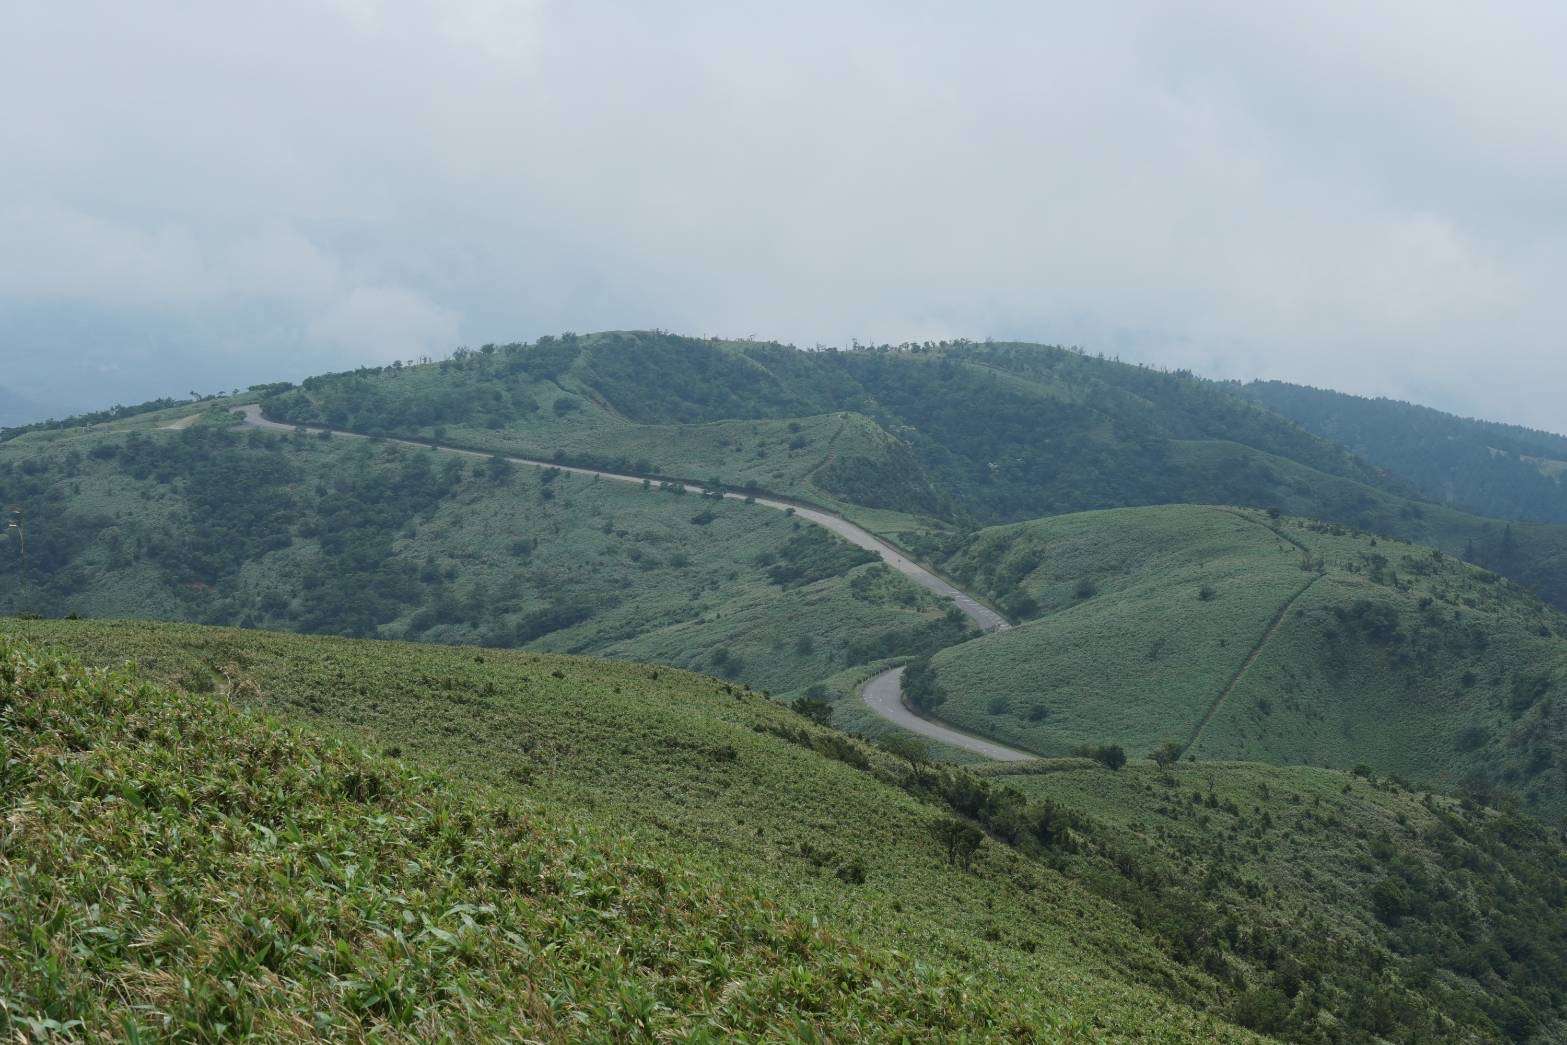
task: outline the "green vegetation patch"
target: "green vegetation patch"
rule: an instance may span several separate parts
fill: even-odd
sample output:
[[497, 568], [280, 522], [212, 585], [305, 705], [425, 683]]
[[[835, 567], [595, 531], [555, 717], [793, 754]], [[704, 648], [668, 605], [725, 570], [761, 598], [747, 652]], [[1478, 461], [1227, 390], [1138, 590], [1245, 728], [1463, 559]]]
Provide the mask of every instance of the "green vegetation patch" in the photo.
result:
[[[29, 960], [0, 969], [0, 991], [18, 1020], [85, 1020], [93, 1032], [123, 1033], [121, 1019], [198, 1035], [249, 1027], [262, 1036], [377, 1033], [404, 1038], [527, 1031], [545, 1037], [680, 1034], [853, 1037], [866, 1034], [1213, 1039], [1232, 1032], [1179, 1003], [1212, 1004], [1212, 982], [1173, 964], [1114, 907], [1010, 846], [981, 837], [958, 865], [935, 829], [954, 815], [921, 799], [895, 761], [730, 684], [656, 667], [505, 651], [479, 651], [161, 625], [20, 622], [6, 629], [69, 643], [100, 663], [135, 655], [141, 668], [104, 675], [6, 639], [3, 690], [9, 823], [23, 825], [3, 850], [0, 939]], [[346, 749], [229, 709], [226, 697], [348, 739]], [[443, 766], [455, 784], [355, 750], [364, 741], [410, 763]], [[179, 691], [142, 681], [153, 676], [179, 681]]]
[[870, 556], [818, 528], [769, 508], [480, 459], [368, 440], [236, 431], [203, 425], [181, 431], [47, 433], [0, 445], [0, 502], [23, 508], [27, 542], [0, 544], [0, 609], [53, 615], [136, 616], [355, 635], [547, 648], [671, 662], [782, 690], [805, 685], [852, 662], [924, 651], [967, 634], [945, 623], [944, 608], [906, 579], [865, 565]]
[[[1535, 820], [1421, 792], [1376, 774], [1234, 763], [1182, 763], [1166, 768], [1135, 762], [1115, 774], [1077, 759], [996, 772], [994, 780], [1074, 811], [1096, 827], [1109, 850], [1096, 850], [1093, 840], [1059, 862], [1065, 872], [1115, 892], [1146, 926], [1169, 925], [1181, 948], [1230, 967], [1247, 986], [1232, 1002], [1232, 1017], [1245, 1026], [1290, 1040], [1547, 1040], [1561, 1028], [1567, 889], [1560, 838]], [[1133, 880], [1103, 871], [1104, 859], [1137, 866]]]
[[1567, 677], [1567, 619], [1508, 581], [1439, 552], [1333, 526], [1242, 510], [1175, 506], [1070, 516], [980, 532], [947, 566], [1004, 605], [1025, 606], [1038, 617], [1018, 627], [943, 650], [933, 657], [934, 683], [946, 697], [936, 712], [956, 724], [1048, 754], [1066, 754], [1082, 744], [1123, 744], [1132, 755], [1147, 755], [1168, 742], [1190, 758], [1302, 763], [1349, 768], [1361, 763], [1438, 788], [1465, 791], [1485, 800], [1511, 793], [1543, 815], [1562, 815], [1567, 784], [1561, 764], [1567, 733], [1557, 699]]

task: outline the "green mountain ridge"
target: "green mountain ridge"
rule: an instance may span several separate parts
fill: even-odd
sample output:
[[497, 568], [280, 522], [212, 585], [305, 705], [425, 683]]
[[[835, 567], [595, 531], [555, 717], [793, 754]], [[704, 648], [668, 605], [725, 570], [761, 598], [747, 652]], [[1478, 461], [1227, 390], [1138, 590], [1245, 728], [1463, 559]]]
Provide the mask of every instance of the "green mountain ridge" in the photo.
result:
[[1541, 522], [1567, 523], [1567, 486], [1560, 480], [1567, 467], [1567, 436], [1511, 425], [1466, 418], [1396, 400], [1364, 397], [1270, 380], [1232, 386], [1238, 394], [1292, 419], [1311, 432], [1347, 446], [1361, 456], [1404, 477], [1430, 499], [1490, 515]]
[[[320, 377], [264, 398], [265, 409], [274, 419], [441, 440], [452, 444], [591, 465], [722, 480], [822, 503], [933, 558], [946, 531], [1092, 509], [1172, 503], [1235, 504], [1271, 508], [1435, 546], [1478, 562], [1535, 589], [1558, 606], [1567, 606], [1567, 526], [1490, 520], [1422, 499], [1416, 485], [1236, 395], [1231, 386], [1038, 345], [952, 343], [810, 353], [774, 343], [707, 341], [646, 332], [614, 332], [494, 347], [433, 364], [373, 369]], [[857, 439], [841, 447], [806, 427], [833, 416], [853, 416]], [[670, 425], [694, 425], [699, 431], [670, 446]], [[886, 520], [872, 510], [901, 513]]]

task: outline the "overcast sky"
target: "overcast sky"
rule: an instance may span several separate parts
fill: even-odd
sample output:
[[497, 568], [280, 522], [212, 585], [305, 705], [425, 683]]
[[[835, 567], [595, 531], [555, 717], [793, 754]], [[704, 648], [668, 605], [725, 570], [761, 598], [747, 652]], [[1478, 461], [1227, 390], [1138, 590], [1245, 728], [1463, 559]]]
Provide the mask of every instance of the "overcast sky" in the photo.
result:
[[1567, 351], [1562, 331], [1567, 222], [1567, 7], [1558, 3], [1010, 3], [464, 0], [293, 2], [0, 0], [0, 385], [48, 406], [84, 406], [225, 387], [559, 331], [643, 327], [814, 344], [988, 336], [1056, 342], [1224, 377], [1279, 377], [1566, 430]]

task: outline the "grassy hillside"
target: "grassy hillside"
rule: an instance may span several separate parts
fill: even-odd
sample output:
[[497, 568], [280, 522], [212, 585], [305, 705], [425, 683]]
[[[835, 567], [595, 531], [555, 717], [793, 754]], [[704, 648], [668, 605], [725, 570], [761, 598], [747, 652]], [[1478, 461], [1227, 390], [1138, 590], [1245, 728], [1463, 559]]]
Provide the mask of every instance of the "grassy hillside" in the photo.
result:
[[[666, 669], [543, 655], [317, 639], [186, 626], [7, 623], [0, 678], [11, 834], [0, 856], [0, 947], [27, 960], [3, 963], [0, 980], [9, 1019], [86, 1020], [93, 1033], [125, 1033], [125, 1023], [195, 1034], [248, 1028], [263, 1036], [384, 1032], [407, 1038], [525, 1029], [545, 1037], [766, 1034], [774, 1037], [924, 1034], [1198, 1040], [1236, 1035], [1173, 999], [1223, 1007], [1223, 985], [1174, 963], [1112, 903], [1008, 846], [986, 841], [958, 866], [931, 829], [944, 814], [901, 786], [891, 761], [731, 685]], [[91, 674], [16, 637], [18, 633], [78, 648], [93, 662], [137, 656], [141, 673]], [[230, 699], [348, 738], [346, 749], [229, 709]], [[185, 680], [177, 692], [139, 681], [158, 674]], [[137, 859], [150, 835], [161, 840], [153, 864]], [[404, 767], [442, 765], [444, 780]], [[364, 740], [388, 754], [356, 754]]]
[[[835, 507], [929, 555], [938, 555], [947, 530], [1099, 508], [1177, 503], [1265, 506], [1439, 547], [1532, 586], [1558, 605], [1567, 606], [1567, 526], [1514, 526], [1422, 501], [1417, 486], [1233, 394], [1231, 387], [1040, 345], [951, 343], [808, 353], [771, 343], [708, 341], [647, 332], [617, 332], [491, 347], [437, 363], [323, 376], [266, 397], [265, 408], [274, 418], [447, 440], [463, 445], [537, 455], [561, 453], [563, 460], [750, 484]], [[892, 518], [864, 514], [866, 508], [895, 511]]]
[[[1135, 761], [1118, 773], [1078, 758], [996, 771], [995, 780], [1073, 810], [1113, 836], [1128, 858], [1144, 869], [1142, 898], [1153, 920], [1187, 908], [1189, 922], [1229, 941], [1228, 953], [1254, 983], [1233, 1010], [1249, 1026], [1284, 1037], [1332, 1036], [1326, 1012], [1344, 1019], [1338, 1031], [1351, 1039], [1458, 1040], [1469, 1030], [1515, 1040], [1554, 1040], [1562, 1026], [1546, 1013], [1563, 1004], [1562, 867], [1559, 837], [1524, 819], [1412, 791], [1394, 780], [1318, 769], [1234, 763], [1178, 764], [1166, 769]], [[1409, 1006], [1427, 1004], [1346, 973], [1344, 954], [1357, 952], [1352, 966], [1375, 965], [1390, 979], [1432, 997], [1458, 1026], [1426, 1021], [1433, 1013]], [[1068, 874], [1092, 875], [1093, 869], [1075, 854], [1062, 861]], [[1321, 989], [1325, 980], [1344, 990], [1337, 1000]], [[1511, 984], [1504, 998], [1484, 985]], [[1553, 939], [1539, 950], [1523, 941]]]
[[1552, 698], [1567, 681], [1567, 620], [1497, 576], [1432, 551], [1331, 526], [1235, 509], [1180, 506], [1083, 514], [982, 531], [945, 568], [1030, 620], [1015, 629], [947, 649], [933, 658], [935, 684], [946, 695], [936, 712], [956, 724], [1047, 754], [1063, 754], [1082, 744], [1119, 743], [1138, 755], [1173, 741], [1191, 757], [1374, 768], [1447, 789], [1501, 787], [1554, 816], [1567, 811], [1567, 780], [1562, 767], [1563, 725]]
[[0, 546], [0, 611], [196, 620], [308, 631], [592, 652], [703, 668], [771, 689], [797, 688], [849, 665], [893, 654], [932, 650], [967, 633], [928, 594], [823, 531], [766, 508], [368, 442], [228, 431], [232, 418], [220, 408], [189, 429], [166, 430], [191, 411], [152, 414], [99, 427], [32, 433], [0, 445], [0, 502], [25, 509], [26, 557], [16, 540]]
[[481, 449], [643, 474], [718, 481], [735, 488], [754, 488], [833, 505], [850, 489], [854, 505], [931, 512], [942, 502], [925, 480], [906, 446], [865, 415], [840, 408], [836, 395], [798, 395], [734, 352], [710, 350], [706, 341], [639, 335], [597, 335], [460, 353], [440, 363], [359, 371], [316, 378], [265, 399], [268, 416], [285, 421], [327, 425], [371, 433], [411, 435]]
[[1430, 499], [1496, 517], [1561, 523], [1567, 521], [1567, 486], [1561, 479], [1567, 468], [1567, 437], [1524, 427], [1459, 417], [1426, 407], [1384, 398], [1374, 399], [1273, 381], [1231, 386], [1240, 395], [1289, 418], [1315, 434], [1340, 443], [1371, 462], [1405, 477]]
[[[584, 977], [585, 988], [557, 1004], [602, 1029], [640, 1010], [670, 1032], [706, 1024], [798, 1037], [797, 1019], [838, 1037], [869, 1020], [880, 1038], [927, 1020], [936, 1035], [1145, 1038], [1210, 1041], [1231, 1033], [1215, 1016], [1300, 1041], [1495, 1040], [1558, 1026], [1564, 862], [1560, 844], [1530, 821], [1324, 770], [1191, 764], [1165, 775], [1137, 762], [1118, 773], [1078, 760], [1051, 761], [987, 780], [968, 772], [909, 764], [815, 725], [734, 685], [666, 669], [532, 653], [376, 643], [181, 626], [57, 621], [4, 624], [21, 641], [66, 647], [99, 664], [135, 656], [142, 675], [177, 681], [183, 695], [168, 697], [123, 685], [139, 715], [104, 748], [123, 780], [147, 757], [167, 765], [157, 809], [172, 820], [173, 773], [192, 795], [215, 773], [224, 788], [247, 782], [248, 721], [223, 712], [222, 696], [414, 764], [437, 765], [476, 794], [435, 822], [491, 824], [502, 807], [536, 826], [525, 859], [585, 876], [598, 890], [518, 890], [534, 873], [454, 879], [479, 897], [442, 895], [425, 907], [435, 928], [457, 933], [461, 918], [434, 914], [441, 903], [541, 907], [592, 927], [543, 978]], [[299, 784], [305, 818], [323, 793], [349, 836], [362, 817], [416, 820], [393, 868], [355, 871], [356, 902], [372, 906], [379, 887], [398, 892], [406, 853], [500, 865], [481, 833], [448, 858], [451, 832], [418, 832], [418, 810], [445, 802], [451, 792], [373, 756], [338, 770], [307, 744]], [[390, 953], [400, 964], [376, 982], [448, 983], [465, 969], [428, 929]], [[76, 745], [96, 752], [93, 699], [50, 703]], [[174, 750], [156, 744], [164, 699], [207, 724]], [[765, 970], [794, 928], [816, 926], [786, 972]], [[56, 837], [71, 839], [82, 804], [47, 803]], [[476, 1011], [505, 1004], [506, 970], [470, 1002]], [[643, 902], [676, 906], [673, 927], [640, 920]], [[368, 775], [380, 780], [365, 811], [347, 783]], [[308, 988], [328, 997], [349, 987], [311, 972]], [[455, 1018], [450, 1007], [414, 1014], [424, 1028]], [[297, 757], [270, 737], [261, 746], [280, 764]], [[619, 953], [605, 953], [611, 931], [635, 934]], [[133, 803], [109, 802], [116, 816], [146, 816]], [[202, 756], [209, 746], [232, 734], [222, 760]], [[111, 948], [108, 969], [137, 958]], [[471, 961], [495, 962], [489, 949], [475, 947]], [[971, 841], [945, 827], [979, 826]], [[531, 969], [552, 960], [535, 945]], [[622, 998], [662, 1002], [633, 1009]], [[433, 973], [417, 963], [453, 962]], [[269, 868], [270, 849], [250, 858]]]

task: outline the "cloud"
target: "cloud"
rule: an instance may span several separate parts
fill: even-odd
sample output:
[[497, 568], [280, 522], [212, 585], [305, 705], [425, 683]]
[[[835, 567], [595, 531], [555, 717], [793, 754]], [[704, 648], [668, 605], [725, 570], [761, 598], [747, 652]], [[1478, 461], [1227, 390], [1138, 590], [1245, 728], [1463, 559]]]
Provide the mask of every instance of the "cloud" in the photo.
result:
[[391, 288], [358, 287], [309, 324], [308, 333], [311, 339], [345, 349], [359, 357], [377, 363], [412, 359], [424, 353], [439, 352], [455, 343], [458, 329], [457, 316], [408, 291]]
[[[177, 384], [197, 344], [249, 372], [282, 365], [318, 368], [561, 330], [645, 326], [837, 343], [963, 334], [1059, 341], [1227, 376], [1283, 376], [1564, 429], [1554, 389], [1567, 382], [1555, 286], [1567, 248], [1567, 130], [1557, 118], [1567, 91], [1554, 48], [1567, 14], [1543, 3], [1483, 8], [1390, 1], [1328, 9], [1301, 1], [1115, 5], [734, 3], [500, 0], [287, 0], [260, 10], [153, 0], [132, 8], [101, 2], [20, 5], [0, 49], [0, 354], [21, 343], [59, 369], [73, 367], [69, 347], [37, 353], [39, 323], [5, 323], [53, 304], [119, 318], [91, 352], [101, 361], [118, 342], [168, 343], [166, 375]], [[162, 379], [150, 349], [146, 384]]]

